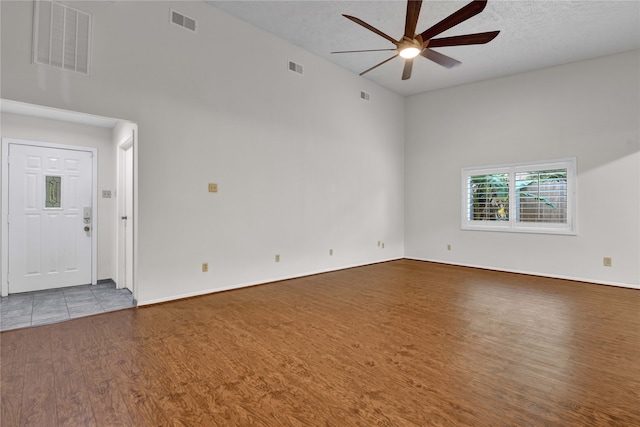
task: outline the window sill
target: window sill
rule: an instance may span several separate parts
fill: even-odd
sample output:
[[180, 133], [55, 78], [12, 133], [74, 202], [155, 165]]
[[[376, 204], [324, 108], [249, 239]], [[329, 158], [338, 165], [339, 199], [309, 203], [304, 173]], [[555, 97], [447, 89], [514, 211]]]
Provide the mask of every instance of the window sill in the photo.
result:
[[538, 227], [532, 227], [512, 226], [507, 223], [503, 226], [497, 225], [465, 225], [461, 226], [461, 230], [466, 231], [479, 231], [502, 232], [520, 233], [539, 234], [568, 235], [577, 236], [577, 230], [564, 227], [560, 228]]

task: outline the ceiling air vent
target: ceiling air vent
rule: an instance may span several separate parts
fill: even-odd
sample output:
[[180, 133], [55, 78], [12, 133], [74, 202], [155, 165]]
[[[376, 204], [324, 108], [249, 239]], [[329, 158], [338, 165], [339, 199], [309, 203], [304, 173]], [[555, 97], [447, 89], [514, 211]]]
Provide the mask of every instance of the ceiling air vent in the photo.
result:
[[35, 63], [78, 72], [89, 75], [90, 57], [92, 15], [52, 1], [42, 0], [35, 2], [33, 49], [33, 59]]
[[370, 94], [366, 92], [362, 91], [360, 93], [360, 98], [366, 101], [370, 101]]
[[171, 10], [171, 16], [170, 18], [171, 22], [192, 31], [196, 31], [196, 22], [195, 20], [184, 15], [174, 10]]
[[303, 66], [292, 61], [289, 61], [289, 70], [298, 74], [303, 75]]

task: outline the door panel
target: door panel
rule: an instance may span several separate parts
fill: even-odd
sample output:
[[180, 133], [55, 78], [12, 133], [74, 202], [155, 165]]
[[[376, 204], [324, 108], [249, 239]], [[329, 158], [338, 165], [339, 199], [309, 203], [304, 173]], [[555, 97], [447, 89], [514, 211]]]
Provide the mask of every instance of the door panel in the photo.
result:
[[126, 277], [125, 286], [133, 293], [133, 222], [134, 215], [133, 210], [133, 145], [126, 150], [125, 155], [125, 206], [127, 219], [125, 222], [125, 243], [126, 271], [125, 276]]
[[133, 138], [119, 146], [118, 161], [118, 194], [119, 216], [121, 218], [118, 228], [118, 287], [129, 289], [133, 294], [134, 290], [133, 276], [134, 252], [134, 211], [133, 207], [134, 195], [134, 160]]
[[[9, 252], [9, 293], [14, 293], [91, 283], [92, 237], [91, 218], [85, 224], [84, 207], [92, 207], [92, 173], [93, 161], [91, 152], [16, 144], [9, 144]], [[85, 231], [85, 226], [89, 227], [89, 231]]]

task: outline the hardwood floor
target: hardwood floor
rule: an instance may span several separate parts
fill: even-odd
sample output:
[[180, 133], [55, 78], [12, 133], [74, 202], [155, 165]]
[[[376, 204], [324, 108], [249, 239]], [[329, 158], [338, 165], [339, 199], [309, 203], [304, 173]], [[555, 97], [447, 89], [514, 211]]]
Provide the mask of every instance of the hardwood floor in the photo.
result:
[[0, 333], [2, 426], [483, 426], [640, 426], [640, 291], [405, 260], [400, 260], [146, 307], [98, 315], [57, 324]]

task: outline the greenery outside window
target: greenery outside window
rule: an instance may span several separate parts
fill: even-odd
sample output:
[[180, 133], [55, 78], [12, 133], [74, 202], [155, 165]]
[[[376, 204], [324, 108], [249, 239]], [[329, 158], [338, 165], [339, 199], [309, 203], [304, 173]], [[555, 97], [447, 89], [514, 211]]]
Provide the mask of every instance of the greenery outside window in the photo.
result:
[[564, 234], [576, 234], [576, 159], [572, 158], [545, 162], [514, 164], [486, 167], [462, 168], [462, 206], [461, 229]]

